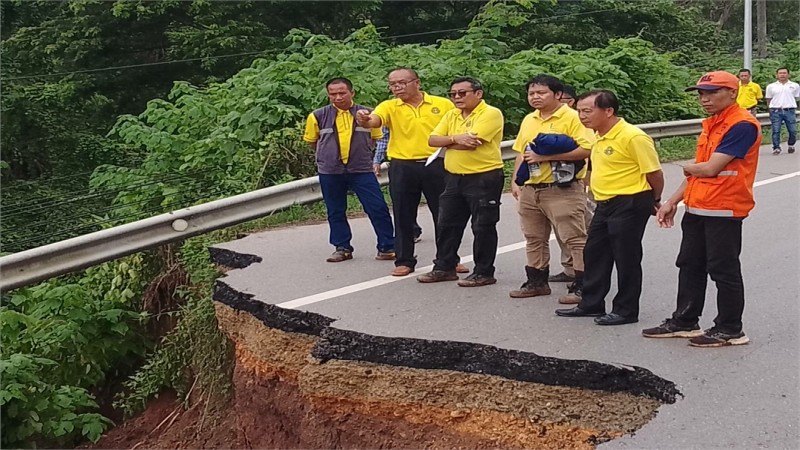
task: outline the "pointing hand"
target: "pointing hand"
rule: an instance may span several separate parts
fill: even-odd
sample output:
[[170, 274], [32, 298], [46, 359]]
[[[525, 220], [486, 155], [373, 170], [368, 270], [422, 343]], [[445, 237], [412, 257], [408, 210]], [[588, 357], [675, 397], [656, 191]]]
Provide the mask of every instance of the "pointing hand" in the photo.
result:
[[368, 122], [370, 117], [370, 112], [365, 109], [361, 109], [356, 112], [356, 121], [363, 125], [364, 124]]

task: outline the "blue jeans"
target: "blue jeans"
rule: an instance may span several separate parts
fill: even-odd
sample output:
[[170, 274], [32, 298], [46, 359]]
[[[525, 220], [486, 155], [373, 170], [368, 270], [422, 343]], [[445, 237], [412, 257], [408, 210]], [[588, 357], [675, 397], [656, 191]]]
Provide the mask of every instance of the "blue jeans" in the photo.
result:
[[347, 207], [347, 194], [349, 190], [355, 193], [370, 220], [377, 237], [377, 248], [380, 252], [394, 250], [394, 230], [388, 208], [376, 177], [371, 171], [367, 173], [353, 173], [329, 175], [319, 174], [319, 180], [324, 202], [326, 206], [328, 223], [330, 227], [330, 243], [338, 249], [354, 250], [351, 244], [352, 234], [346, 215]]
[[782, 123], [785, 123], [789, 135], [788, 140], [788, 146], [794, 146], [796, 139], [796, 115], [794, 108], [788, 109], [775, 109], [771, 108], [769, 112], [771, 124], [772, 136], [772, 145], [773, 149], [780, 149], [780, 133]]

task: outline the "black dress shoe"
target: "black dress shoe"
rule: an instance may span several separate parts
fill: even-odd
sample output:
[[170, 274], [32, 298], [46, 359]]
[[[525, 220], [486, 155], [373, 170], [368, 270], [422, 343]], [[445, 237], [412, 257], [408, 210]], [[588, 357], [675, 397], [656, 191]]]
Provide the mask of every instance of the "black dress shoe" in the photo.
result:
[[559, 309], [555, 310], [556, 315], [564, 317], [596, 317], [603, 316], [605, 313], [602, 311], [592, 312], [594, 311], [588, 311], [576, 306], [576, 307], [565, 309]]
[[628, 318], [612, 312], [596, 318], [594, 322], [599, 325], [618, 325], [634, 323], [638, 322], [638, 318]]

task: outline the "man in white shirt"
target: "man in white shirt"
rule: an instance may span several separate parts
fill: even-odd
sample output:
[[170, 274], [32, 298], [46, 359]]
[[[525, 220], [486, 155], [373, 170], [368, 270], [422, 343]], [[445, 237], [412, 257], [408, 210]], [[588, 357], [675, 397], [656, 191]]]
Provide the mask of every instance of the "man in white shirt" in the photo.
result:
[[781, 154], [780, 137], [781, 126], [784, 122], [789, 133], [788, 142], [788, 153], [794, 153], [795, 150], [794, 145], [796, 141], [796, 116], [797, 100], [800, 96], [800, 86], [799, 84], [789, 80], [790, 73], [789, 69], [785, 67], [780, 67], [776, 72], [777, 81], [767, 86], [765, 96], [769, 111], [771, 123], [772, 137], [773, 155], [777, 155]]

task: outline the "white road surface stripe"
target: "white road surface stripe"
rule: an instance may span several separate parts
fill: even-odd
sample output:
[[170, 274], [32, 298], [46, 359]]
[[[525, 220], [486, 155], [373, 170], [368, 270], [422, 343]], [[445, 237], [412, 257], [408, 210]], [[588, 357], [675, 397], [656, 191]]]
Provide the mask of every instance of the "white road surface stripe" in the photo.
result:
[[[278, 304], [276, 306], [287, 309], [295, 309], [307, 305], [320, 302], [331, 299], [396, 282], [407, 280], [415, 278], [413, 274], [408, 276], [402, 277], [386, 276], [308, 296], [299, 298]], [[800, 176], [800, 171], [791, 173], [755, 182], [753, 187], [757, 187], [781, 181], [795, 177]], [[525, 248], [525, 240], [498, 248], [497, 253], [499, 255]], [[417, 268], [417, 273], [425, 273], [433, 270], [433, 265], [426, 266]], [[461, 258], [462, 263], [472, 262], [473, 256], [469, 255]], [[555, 236], [551, 233], [550, 240], [554, 240]]]

